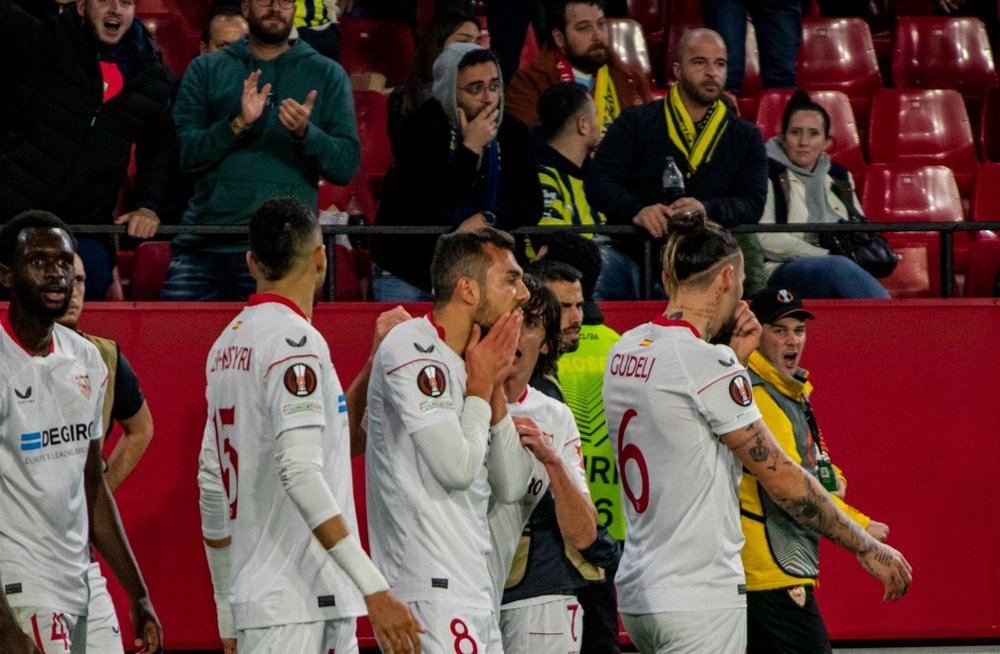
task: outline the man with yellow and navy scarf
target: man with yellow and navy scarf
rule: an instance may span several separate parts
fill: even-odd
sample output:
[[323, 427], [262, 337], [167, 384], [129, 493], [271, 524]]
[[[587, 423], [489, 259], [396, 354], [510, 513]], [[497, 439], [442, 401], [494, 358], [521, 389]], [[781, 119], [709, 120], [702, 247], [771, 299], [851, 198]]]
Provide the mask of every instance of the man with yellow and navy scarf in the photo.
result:
[[603, 0], [556, 0], [549, 5], [546, 15], [546, 23], [551, 30], [549, 39], [542, 47], [535, 62], [517, 71], [512, 78], [505, 94], [507, 111], [532, 128], [542, 124], [537, 107], [540, 97], [547, 89], [559, 83], [575, 82], [585, 87], [593, 98], [602, 135], [612, 122], [627, 108], [649, 102], [652, 98], [648, 82], [643, 74], [622, 62], [611, 47]]
[[[609, 128], [598, 149], [584, 183], [590, 205], [606, 215], [609, 224], [637, 225], [643, 236], [655, 238], [657, 248], [666, 235], [668, 219], [676, 215], [698, 211], [725, 227], [759, 222], [767, 195], [767, 158], [762, 138], [754, 124], [739, 117], [722, 99], [727, 67], [725, 44], [716, 32], [705, 29], [687, 31], [677, 45], [673, 67], [677, 81], [663, 100], [625, 111]], [[630, 257], [635, 265], [628, 279], [603, 279], [594, 295], [601, 300], [636, 299], [639, 295], [639, 264], [642, 259], [642, 238], [629, 236], [615, 239], [615, 246]], [[667, 157], [672, 157], [685, 178], [685, 196], [666, 205], [661, 180]]]

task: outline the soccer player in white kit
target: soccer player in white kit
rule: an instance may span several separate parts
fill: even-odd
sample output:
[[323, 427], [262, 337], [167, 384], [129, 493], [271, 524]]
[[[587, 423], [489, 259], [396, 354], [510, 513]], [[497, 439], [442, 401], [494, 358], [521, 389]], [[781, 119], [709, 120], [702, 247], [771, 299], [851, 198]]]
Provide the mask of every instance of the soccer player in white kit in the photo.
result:
[[397, 652], [419, 651], [418, 626], [408, 608], [388, 591], [388, 585], [360, 546], [354, 508], [345, 399], [324, 338], [309, 324], [313, 303], [326, 271], [326, 255], [315, 213], [294, 198], [280, 198], [266, 202], [251, 218], [248, 264], [258, 288], [245, 309], [230, 322], [211, 349], [206, 363], [208, 415], [199, 463], [202, 526], [218, 612], [219, 628], [226, 652], [294, 652], [298, 654], [357, 653], [356, 617], [367, 612], [382, 648]]
[[114, 501], [104, 479], [100, 442], [103, 433], [102, 410], [108, 372], [95, 346], [73, 331], [54, 323], [69, 308], [75, 242], [67, 227], [55, 215], [40, 211], [28, 211], [12, 219], [0, 231], [0, 282], [11, 290], [10, 306], [0, 319], [0, 540], [0, 651], [12, 654], [65, 651], [78, 654], [87, 652], [87, 572], [90, 562], [90, 542], [102, 554], [130, 598], [136, 633], [134, 644], [145, 652], [161, 652], [162, 633], [146, 588], [119, 521]]
[[502, 385], [512, 364], [520, 332], [520, 307], [529, 296], [513, 253], [515, 242], [509, 234], [490, 228], [444, 235], [437, 242], [430, 272], [436, 299], [431, 313], [394, 326], [375, 353], [368, 389], [366, 472], [368, 519], [373, 558], [399, 597], [409, 603], [426, 631], [420, 639], [424, 652], [432, 654], [502, 653], [487, 562], [490, 548], [487, 514], [489, 498], [508, 503], [520, 499], [531, 475], [532, 457], [520, 444], [518, 432], [508, 413]]
[[616, 579], [622, 620], [634, 644], [644, 654], [711, 652], [741, 654], [746, 646], [746, 601], [740, 550], [743, 543], [738, 510], [738, 489], [742, 465], [752, 472], [779, 505], [793, 517], [854, 553], [864, 568], [885, 584], [885, 600], [901, 599], [911, 580], [911, 568], [899, 552], [877, 541], [841, 512], [815, 478], [789, 459], [777, 445], [754, 404], [750, 381], [743, 365], [759, 340], [761, 328], [741, 298], [743, 287], [743, 259], [737, 243], [727, 231], [701, 216], [672, 218], [662, 256], [664, 286], [672, 299], [665, 315], [627, 332], [609, 354], [604, 384], [605, 408], [620, 470], [628, 530], [626, 545]]
[[[572, 654], [580, 650], [584, 615], [574, 594], [539, 594], [503, 604], [502, 598], [507, 581], [515, 584], [525, 578], [532, 538], [523, 531], [537, 505], [550, 487], [554, 498], [556, 526], [564, 542], [580, 551], [591, 546], [597, 538], [597, 514], [586, 485], [580, 437], [573, 414], [565, 404], [547, 396], [528, 384], [540, 372], [549, 372], [560, 354], [561, 332], [561, 307], [558, 299], [541, 281], [528, 275], [524, 278], [532, 297], [523, 310], [524, 317], [514, 365], [504, 384], [510, 413], [518, 424], [522, 443], [534, 454], [532, 476], [519, 501], [511, 504], [492, 502], [488, 516], [493, 548], [489, 558], [496, 604], [500, 607], [500, 626], [505, 654]], [[549, 570], [548, 575], [558, 575], [559, 571]], [[531, 574], [546, 574], [537, 569]]]

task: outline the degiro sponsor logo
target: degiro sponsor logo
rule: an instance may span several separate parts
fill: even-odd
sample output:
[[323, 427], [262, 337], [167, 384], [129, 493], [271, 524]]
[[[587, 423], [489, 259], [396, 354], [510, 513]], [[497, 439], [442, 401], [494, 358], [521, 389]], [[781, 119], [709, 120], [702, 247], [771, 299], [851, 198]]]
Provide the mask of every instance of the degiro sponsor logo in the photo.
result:
[[37, 451], [51, 446], [82, 441], [88, 441], [91, 437], [93, 430], [93, 422], [89, 423], [80, 423], [50, 428], [42, 431], [20, 434], [20, 450], [24, 452]]

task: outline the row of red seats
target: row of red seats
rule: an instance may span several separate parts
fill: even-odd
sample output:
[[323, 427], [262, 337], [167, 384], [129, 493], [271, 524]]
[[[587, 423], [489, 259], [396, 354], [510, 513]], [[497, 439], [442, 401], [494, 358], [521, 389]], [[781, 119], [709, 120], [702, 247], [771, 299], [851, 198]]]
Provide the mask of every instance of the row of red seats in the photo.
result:
[[[896, 27], [892, 60], [892, 83], [898, 88], [951, 88], [961, 92], [970, 114], [977, 118], [985, 90], [999, 83], [985, 28], [978, 19], [962, 17], [899, 17]], [[862, 122], [867, 118], [871, 96], [884, 85], [868, 24], [857, 18], [817, 18], [804, 18], [802, 43], [797, 58], [798, 83], [807, 90], [839, 90], [848, 95], [855, 113]], [[667, 29], [666, 45], [659, 62], [651, 52], [641, 23], [628, 19], [612, 19], [611, 24], [612, 45], [620, 57], [664, 87], [673, 81], [672, 64], [676, 45], [682, 35], [700, 22], [672, 22]], [[738, 106], [743, 116], [755, 116], [758, 97], [762, 91], [757, 44], [753, 25], [749, 22], [746, 45], [746, 68]]]

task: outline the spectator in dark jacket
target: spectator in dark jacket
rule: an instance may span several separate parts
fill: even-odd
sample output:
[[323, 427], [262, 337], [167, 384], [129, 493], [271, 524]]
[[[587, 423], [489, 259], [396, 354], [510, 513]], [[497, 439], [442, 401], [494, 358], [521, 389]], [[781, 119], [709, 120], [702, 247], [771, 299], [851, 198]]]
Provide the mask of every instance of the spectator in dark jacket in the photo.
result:
[[[175, 158], [175, 134], [169, 106], [171, 76], [154, 41], [139, 21], [134, 20], [135, 8], [133, 0], [79, 0], [75, 11], [53, 12], [36, 17], [7, 0], [0, 0], [0, 67], [4, 72], [8, 100], [0, 133], [0, 223], [27, 209], [44, 209], [63, 217], [69, 225], [111, 224], [120, 189], [125, 181], [133, 145], [136, 163], [135, 185], [125, 213], [114, 218], [115, 224], [127, 224], [130, 236], [145, 238], [153, 236], [159, 225], [158, 211], [166, 199]], [[88, 270], [87, 298], [101, 299], [111, 282], [115, 258], [111, 236], [84, 236], [79, 239], [79, 252]]]
[[[447, 227], [464, 232], [490, 225], [506, 230], [537, 224], [542, 212], [542, 202], [528, 129], [515, 118], [503, 113], [502, 82], [494, 54], [478, 45], [458, 43], [447, 47], [433, 65], [433, 96], [408, 116], [396, 148], [396, 159], [386, 178], [384, 195], [377, 216], [377, 225], [405, 226], [412, 225]], [[372, 256], [377, 265], [372, 285], [376, 301], [415, 301], [431, 299], [430, 263], [437, 235], [377, 235], [372, 242]]]
[[[678, 81], [663, 100], [625, 111], [610, 127], [600, 145], [588, 171], [584, 189], [592, 207], [606, 214], [609, 224], [636, 225], [645, 236], [656, 239], [653, 260], [668, 230], [667, 220], [676, 215], [700, 211], [724, 227], [759, 222], [767, 194], [767, 158], [761, 136], [755, 125], [737, 116], [721, 99], [726, 73], [726, 48], [719, 35], [710, 30], [698, 29], [686, 33], [677, 45], [674, 73]], [[628, 279], [615, 280], [602, 278], [594, 295], [601, 300], [637, 299], [639, 290], [638, 266], [642, 257], [642, 240], [636, 236], [617, 239], [615, 244], [637, 264]], [[679, 199], [665, 198], [661, 182], [666, 158], [671, 157], [685, 178], [685, 195]], [[747, 247], [753, 244], [759, 261], [759, 248], [755, 238], [740, 242], [748, 260]]]

